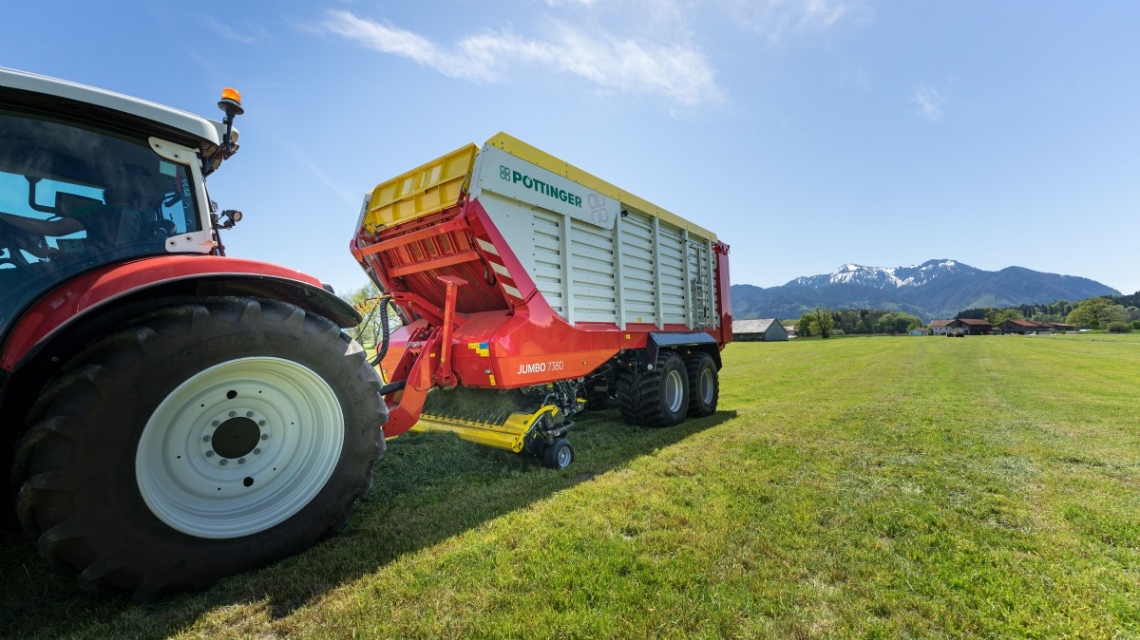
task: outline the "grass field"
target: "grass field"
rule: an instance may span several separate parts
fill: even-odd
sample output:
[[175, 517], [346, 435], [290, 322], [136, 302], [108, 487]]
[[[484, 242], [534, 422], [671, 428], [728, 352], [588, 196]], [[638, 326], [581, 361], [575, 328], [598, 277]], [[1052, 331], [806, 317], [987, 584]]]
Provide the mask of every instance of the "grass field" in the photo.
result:
[[377, 470], [377, 483], [344, 533], [266, 570], [232, 578], [207, 591], [137, 607], [124, 597], [87, 594], [47, 568], [18, 536], [3, 537], [0, 632], [9, 637], [582, 637], [1139, 637], [1140, 628], [1140, 340], [1129, 335], [940, 338], [858, 338], [734, 344], [726, 349], [719, 414], [660, 431], [629, 427], [612, 410], [581, 419], [572, 435], [578, 460], [567, 470], [552, 473], [535, 462], [431, 433], [398, 438]]

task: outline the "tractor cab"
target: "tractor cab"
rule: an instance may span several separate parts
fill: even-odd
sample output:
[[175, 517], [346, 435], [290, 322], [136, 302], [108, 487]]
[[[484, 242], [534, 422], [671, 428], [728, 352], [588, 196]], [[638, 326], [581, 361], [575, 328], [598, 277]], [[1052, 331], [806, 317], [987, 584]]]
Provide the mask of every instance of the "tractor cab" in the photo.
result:
[[40, 116], [0, 111], [0, 325], [5, 325], [28, 302], [50, 288], [96, 266], [140, 256], [163, 254], [181, 247], [173, 238], [202, 230], [202, 219], [194, 193], [194, 173], [189, 165], [176, 163], [157, 154], [145, 138], [132, 138]]
[[30, 74], [0, 69], [0, 337], [28, 304], [56, 286], [94, 268], [147, 256], [175, 253], [211, 253], [218, 246], [212, 225], [203, 176], [227, 155], [220, 124], [124, 96]]

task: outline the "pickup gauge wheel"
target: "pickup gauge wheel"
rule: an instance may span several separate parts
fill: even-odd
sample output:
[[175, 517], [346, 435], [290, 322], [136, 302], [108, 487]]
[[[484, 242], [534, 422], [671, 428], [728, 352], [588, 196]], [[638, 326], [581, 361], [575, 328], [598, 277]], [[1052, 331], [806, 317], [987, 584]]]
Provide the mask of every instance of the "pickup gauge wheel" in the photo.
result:
[[554, 469], [563, 469], [567, 467], [572, 463], [574, 456], [573, 449], [568, 441], [563, 438], [558, 438], [544, 450], [543, 463], [546, 467]]

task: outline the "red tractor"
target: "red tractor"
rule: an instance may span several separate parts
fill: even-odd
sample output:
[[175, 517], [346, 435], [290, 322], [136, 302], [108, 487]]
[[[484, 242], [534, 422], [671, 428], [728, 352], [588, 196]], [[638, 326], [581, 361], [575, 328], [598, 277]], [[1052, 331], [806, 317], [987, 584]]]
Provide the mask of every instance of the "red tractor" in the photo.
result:
[[233, 226], [241, 213], [217, 210], [206, 191], [206, 178], [239, 149], [232, 119], [243, 112], [238, 94], [228, 89], [219, 104], [226, 116], [220, 123], [148, 102], [68, 82], [0, 68], [0, 474], [12, 479], [11, 500], [3, 500], [0, 520], [21, 525], [49, 561], [77, 573], [83, 584], [127, 589], [142, 601], [162, 592], [204, 586], [222, 577], [296, 553], [346, 522], [355, 499], [371, 486], [373, 464], [385, 450], [380, 426], [388, 419], [379, 378], [358, 344], [341, 331], [362, 321], [358, 313], [310, 276], [275, 265], [224, 256], [218, 230]]

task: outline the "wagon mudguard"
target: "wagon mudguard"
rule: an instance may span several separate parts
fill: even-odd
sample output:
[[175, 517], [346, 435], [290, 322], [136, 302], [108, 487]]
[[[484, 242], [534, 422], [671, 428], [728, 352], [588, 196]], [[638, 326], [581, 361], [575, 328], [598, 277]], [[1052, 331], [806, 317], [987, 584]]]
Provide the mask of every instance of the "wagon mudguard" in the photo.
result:
[[656, 363], [661, 348], [669, 349], [688, 348], [709, 353], [713, 358], [719, 371], [721, 366], [720, 345], [714, 337], [707, 333], [696, 332], [694, 333], [650, 333], [647, 338], [646, 347], [639, 352], [639, 365], [645, 367]]

